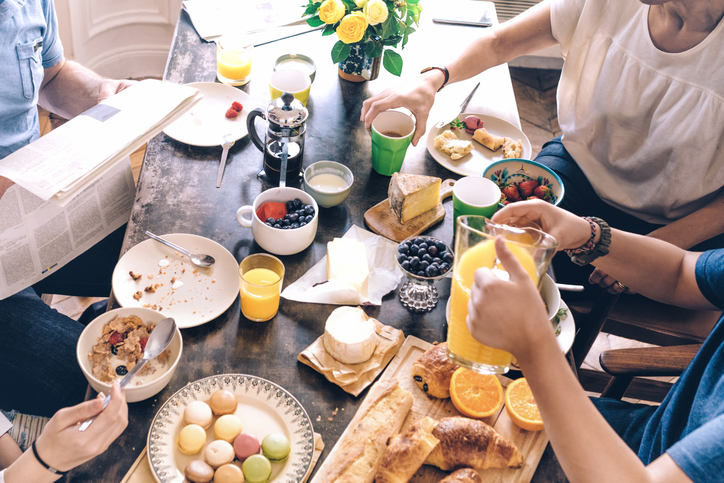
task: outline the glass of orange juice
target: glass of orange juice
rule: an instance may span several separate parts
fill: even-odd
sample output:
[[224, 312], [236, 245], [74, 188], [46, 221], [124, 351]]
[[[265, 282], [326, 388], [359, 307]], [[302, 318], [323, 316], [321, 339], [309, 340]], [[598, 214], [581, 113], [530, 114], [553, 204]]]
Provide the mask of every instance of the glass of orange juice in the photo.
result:
[[[538, 229], [530, 226], [516, 227], [494, 223], [484, 216], [458, 216], [455, 244], [455, 256], [450, 301], [450, 314], [448, 328], [448, 355], [455, 363], [481, 373], [490, 374], [501, 374], [507, 372], [513, 359], [512, 353], [486, 346], [474, 339], [467, 328], [466, 319], [468, 313], [467, 309], [476, 269], [486, 267], [491, 268], [495, 274], [501, 278], [507, 279], [508, 275], [504, 267], [497, 258], [494, 242], [496, 236], [502, 236], [507, 246], [522, 265], [537, 286], [548, 268], [557, 246], [557, 242], [554, 238]], [[525, 301], [510, 301], [510, 303], [525, 303]]]
[[224, 36], [216, 41], [217, 47], [217, 77], [220, 82], [230, 85], [235, 86], [245, 85], [251, 78], [252, 56], [253, 45], [243, 37], [237, 36]]
[[247, 319], [258, 322], [266, 321], [274, 317], [278, 311], [280, 296], [285, 270], [283, 263], [276, 257], [266, 254], [254, 254], [246, 257], [241, 263], [239, 267], [240, 281], [241, 311]]

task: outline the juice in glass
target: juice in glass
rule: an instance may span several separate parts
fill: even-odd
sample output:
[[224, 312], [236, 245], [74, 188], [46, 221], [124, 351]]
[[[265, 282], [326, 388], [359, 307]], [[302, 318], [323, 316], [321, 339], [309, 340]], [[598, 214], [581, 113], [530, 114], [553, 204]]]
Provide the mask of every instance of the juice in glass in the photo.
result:
[[240, 281], [241, 311], [247, 319], [259, 322], [266, 321], [274, 317], [278, 311], [281, 288], [283, 282], [284, 268], [282, 262], [272, 256], [264, 254], [257, 254], [246, 257], [240, 266]]
[[243, 85], [249, 82], [252, 64], [252, 59], [251, 54], [253, 47], [242, 39], [224, 37], [217, 42], [217, 78], [223, 83], [234, 86]]
[[[461, 216], [456, 237], [456, 252], [450, 300], [450, 315], [448, 329], [448, 355], [458, 364], [483, 373], [506, 373], [514, 357], [509, 352], [489, 347], [474, 339], [467, 328], [466, 319], [468, 313], [467, 309], [476, 269], [484, 267], [491, 268], [500, 278], [507, 278], [507, 274], [497, 258], [494, 242], [496, 234], [504, 237], [506, 245], [530, 276], [536, 285], [547, 269], [555, 250], [555, 239], [537, 230], [532, 234], [513, 230], [507, 232], [499, 227], [492, 232], [485, 224], [489, 220], [479, 216]], [[477, 229], [473, 229], [467, 223], [471, 220], [478, 223]]]

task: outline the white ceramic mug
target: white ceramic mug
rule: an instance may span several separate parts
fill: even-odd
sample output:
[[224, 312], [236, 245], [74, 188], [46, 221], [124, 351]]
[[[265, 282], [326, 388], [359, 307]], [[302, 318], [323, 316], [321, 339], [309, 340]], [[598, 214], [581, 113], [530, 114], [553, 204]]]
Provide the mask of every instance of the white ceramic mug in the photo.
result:
[[[253, 205], [247, 205], [240, 207], [237, 211], [237, 220], [243, 227], [251, 228], [254, 239], [264, 250], [276, 255], [290, 255], [298, 253], [307, 248], [314, 240], [317, 231], [319, 210], [318, 204], [311, 195], [299, 189], [288, 187], [275, 187], [267, 190], [258, 195], [254, 201]], [[303, 204], [312, 205], [315, 211], [313, 220], [304, 226], [294, 229], [283, 230], [271, 227], [265, 224], [265, 220], [260, 220], [256, 213], [259, 207], [267, 202], [284, 202], [296, 199], [300, 199]], [[247, 214], [251, 214], [251, 218], [244, 217]]]

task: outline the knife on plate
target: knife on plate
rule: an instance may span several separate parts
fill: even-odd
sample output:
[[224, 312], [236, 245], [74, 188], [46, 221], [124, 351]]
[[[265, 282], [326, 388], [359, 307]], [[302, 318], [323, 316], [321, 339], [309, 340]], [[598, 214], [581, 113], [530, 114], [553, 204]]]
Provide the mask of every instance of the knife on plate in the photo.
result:
[[[450, 123], [462, 113], [465, 109], [470, 100], [481, 83], [479, 81], [463, 101], [458, 108], [454, 108], [447, 111], [451, 114], [444, 114], [441, 121], [436, 124], [436, 128], [439, 129], [446, 125]], [[454, 109], [454, 113], [452, 112]]]

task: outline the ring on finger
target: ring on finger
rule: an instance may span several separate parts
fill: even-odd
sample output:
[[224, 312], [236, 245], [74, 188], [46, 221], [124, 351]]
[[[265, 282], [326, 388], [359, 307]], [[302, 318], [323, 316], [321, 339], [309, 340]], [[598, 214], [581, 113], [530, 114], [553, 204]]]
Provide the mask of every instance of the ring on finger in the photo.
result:
[[621, 283], [622, 282], [616, 281], [615, 284], [622, 292], [624, 292], [628, 290], [628, 287]]

